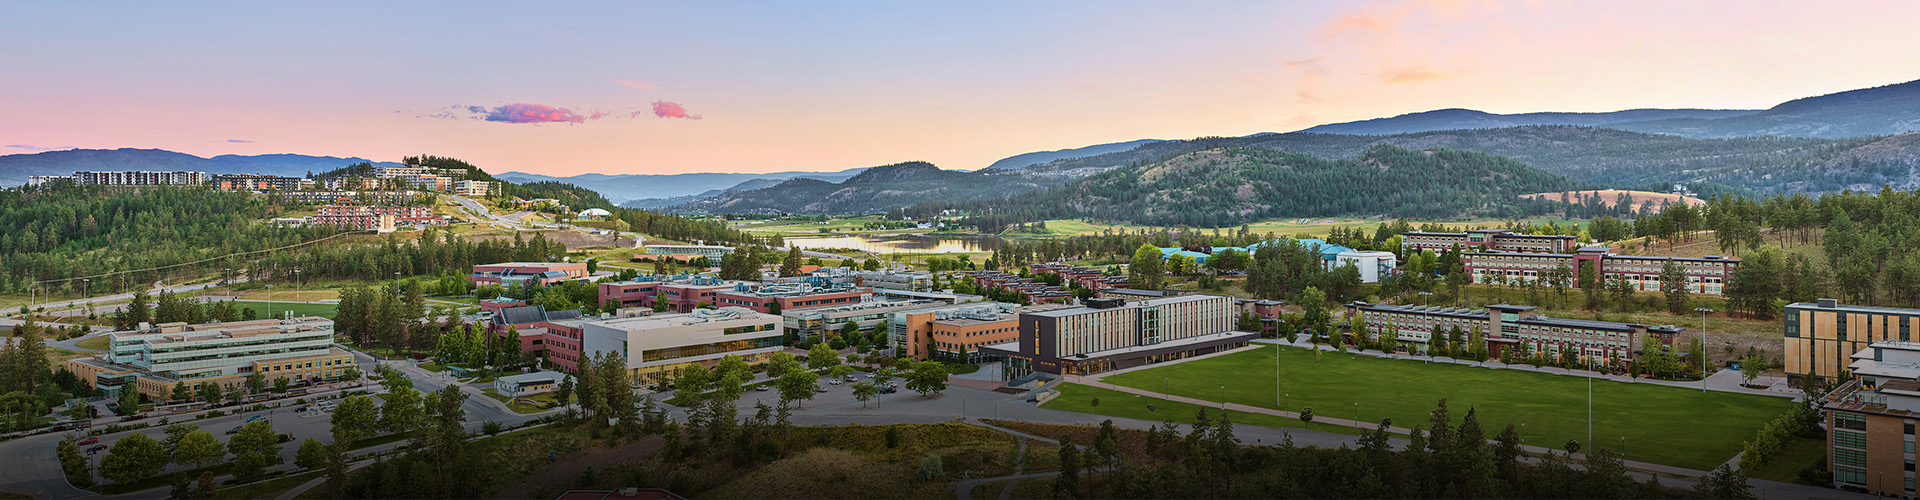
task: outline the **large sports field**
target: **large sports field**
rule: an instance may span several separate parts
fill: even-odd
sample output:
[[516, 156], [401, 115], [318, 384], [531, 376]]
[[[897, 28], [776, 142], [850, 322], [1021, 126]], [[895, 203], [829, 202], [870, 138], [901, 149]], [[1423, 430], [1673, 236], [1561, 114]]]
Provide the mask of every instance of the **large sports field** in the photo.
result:
[[[1509, 424], [1522, 427], [1526, 444], [1558, 448], [1570, 439], [1587, 442], [1589, 381], [1585, 377], [1330, 353], [1318, 357], [1306, 349], [1267, 346], [1232, 354], [1104, 377], [1108, 383], [1212, 401], [1219, 401], [1296, 411], [1308, 406], [1319, 416], [1375, 422], [1388, 417], [1399, 427], [1425, 426], [1439, 399], [1446, 398], [1455, 424], [1473, 407], [1490, 437]], [[1592, 440], [1605, 448], [1623, 450], [1629, 459], [1708, 471], [1736, 455], [1761, 426], [1796, 404], [1787, 398], [1715, 392], [1651, 384], [1594, 380], [1592, 384]], [[1276, 402], [1276, 352], [1280, 394]], [[1094, 409], [1049, 405], [1056, 408], [1089, 411]]]

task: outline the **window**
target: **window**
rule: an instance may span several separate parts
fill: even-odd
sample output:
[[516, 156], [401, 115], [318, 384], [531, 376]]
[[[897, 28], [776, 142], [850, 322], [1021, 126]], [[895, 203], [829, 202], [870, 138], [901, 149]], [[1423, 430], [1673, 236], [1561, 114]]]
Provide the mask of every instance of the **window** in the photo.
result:
[[1833, 442], [1835, 446], [1859, 449], [1864, 449], [1866, 443], [1865, 434], [1860, 432], [1853, 432], [1841, 430], [1833, 430]]
[[1915, 435], [1915, 426], [1914, 422], [1909, 421], [1904, 423], [1904, 434], [1909, 435]]
[[1864, 416], [1858, 414], [1844, 413], [1836, 413], [1832, 416], [1836, 428], [1858, 430], [1864, 431], [1866, 427]]
[[1866, 459], [1865, 452], [1860, 450], [1838, 449], [1833, 449], [1835, 464], [1842, 466], [1864, 467]]

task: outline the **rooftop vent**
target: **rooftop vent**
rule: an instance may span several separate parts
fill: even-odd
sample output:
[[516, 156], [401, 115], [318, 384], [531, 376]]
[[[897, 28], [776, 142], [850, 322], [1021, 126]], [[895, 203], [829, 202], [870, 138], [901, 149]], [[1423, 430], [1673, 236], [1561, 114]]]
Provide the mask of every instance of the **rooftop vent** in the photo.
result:
[[1817, 307], [1824, 308], [1833, 308], [1837, 306], [1837, 301], [1834, 299], [1829, 299], [1823, 298], [1817, 300]]

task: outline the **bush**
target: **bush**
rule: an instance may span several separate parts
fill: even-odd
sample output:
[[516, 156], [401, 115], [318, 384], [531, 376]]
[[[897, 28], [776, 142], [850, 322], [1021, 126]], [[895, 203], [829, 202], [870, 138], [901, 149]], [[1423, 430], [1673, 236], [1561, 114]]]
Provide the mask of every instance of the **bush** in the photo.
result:
[[482, 431], [489, 436], [498, 434], [502, 431], [503, 425], [497, 421], [488, 421], [483, 424]]
[[941, 457], [937, 454], [931, 454], [924, 457], [921, 464], [916, 472], [916, 477], [921, 480], [935, 480], [944, 476], [943, 467]]

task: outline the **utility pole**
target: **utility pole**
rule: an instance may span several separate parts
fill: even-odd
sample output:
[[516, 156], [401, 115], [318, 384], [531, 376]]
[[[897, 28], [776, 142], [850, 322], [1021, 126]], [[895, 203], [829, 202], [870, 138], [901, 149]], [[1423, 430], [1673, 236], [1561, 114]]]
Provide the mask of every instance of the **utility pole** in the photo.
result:
[[1701, 307], [1694, 310], [1701, 313], [1701, 329], [1699, 337], [1699, 341], [1701, 345], [1700, 358], [1702, 370], [1702, 391], [1705, 395], [1707, 388], [1708, 369], [1706, 340], [1707, 330], [1706, 324], [1707, 314], [1713, 312], [1713, 308]]

